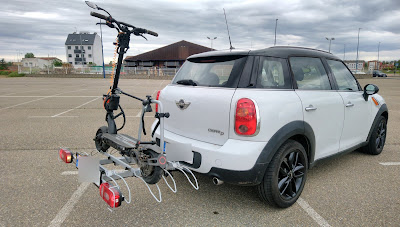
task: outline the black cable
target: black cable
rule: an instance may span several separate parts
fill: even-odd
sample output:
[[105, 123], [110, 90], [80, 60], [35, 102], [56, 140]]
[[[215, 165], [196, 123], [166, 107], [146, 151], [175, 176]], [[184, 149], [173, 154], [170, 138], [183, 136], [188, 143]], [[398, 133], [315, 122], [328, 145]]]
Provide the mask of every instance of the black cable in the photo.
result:
[[160, 119], [158, 116], [158, 121], [151, 135], [151, 137], [154, 137], [154, 135], [156, 131], [160, 124]]
[[146, 133], [144, 120], [144, 116], [146, 112], [147, 111], [143, 111], [141, 119], [142, 121], [142, 125], [143, 127], [142, 128], [144, 135], [148, 135]]
[[[124, 112], [121, 106], [119, 105], [118, 105], [121, 110], [121, 112], [123, 116], [123, 125], [118, 129], [116, 130], [119, 131], [124, 128], [126, 121], [126, 117]], [[119, 116], [118, 114], [117, 116]]]

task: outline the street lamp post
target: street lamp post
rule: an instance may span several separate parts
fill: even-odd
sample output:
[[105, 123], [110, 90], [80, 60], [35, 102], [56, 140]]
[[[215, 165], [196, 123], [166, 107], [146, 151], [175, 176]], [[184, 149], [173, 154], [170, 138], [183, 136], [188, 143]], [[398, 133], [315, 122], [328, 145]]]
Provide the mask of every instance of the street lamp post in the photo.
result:
[[333, 38], [327, 38], [326, 36], [326, 40], [330, 41], [329, 42], [329, 52], [330, 54], [331, 45], [331, 41], [336, 39], [332, 37]]
[[377, 66], [377, 70], [379, 70], [380, 69], [379, 64], [379, 55], [380, 43], [382, 42], [379, 42], [378, 47], [378, 57]]
[[210, 41], [211, 39], [211, 50], [213, 47], [213, 40], [217, 39], [217, 37], [212, 38], [208, 37], [207, 37]]
[[274, 47], [276, 44], [276, 37], [277, 27], [277, 23], [278, 19], [276, 19], [275, 32]]
[[357, 50], [356, 65], [356, 73], [358, 69], [358, 65], [359, 51], [359, 38], [360, 30], [363, 28], [359, 28], [358, 33], [358, 37]]
[[104, 57], [103, 44], [102, 33], [101, 20], [101, 18], [99, 23], [96, 23], [100, 25], [101, 38], [102, 50], [102, 57], [103, 73], [103, 78], [105, 78], [105, 70]]
[[345, 60], [345, 56], [346, 48], [346, 44], [344, 44], [344, 51], [343, 62]]

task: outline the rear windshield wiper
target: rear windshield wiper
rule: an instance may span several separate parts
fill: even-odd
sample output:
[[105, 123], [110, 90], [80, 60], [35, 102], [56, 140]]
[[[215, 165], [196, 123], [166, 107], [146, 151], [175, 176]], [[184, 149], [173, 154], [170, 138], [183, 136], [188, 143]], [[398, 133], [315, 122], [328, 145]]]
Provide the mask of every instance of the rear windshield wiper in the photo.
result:
[[197, 83], [194, 81], [190, 79], [189, 80], [183, 79], [185, 80], [180, 80], [175, 83], [183, 85], [188, 85], [197, 86]]

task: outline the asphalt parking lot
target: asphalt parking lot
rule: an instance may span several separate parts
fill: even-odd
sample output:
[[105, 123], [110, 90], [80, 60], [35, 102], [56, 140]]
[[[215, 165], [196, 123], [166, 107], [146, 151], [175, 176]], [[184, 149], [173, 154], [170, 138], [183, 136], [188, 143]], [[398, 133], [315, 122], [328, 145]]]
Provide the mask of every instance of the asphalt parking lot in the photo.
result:
[[[225, 184], [218, 186], [213, 185], [211, 179], [198, 174], [200, 189], [196, 192], [181, 174], [176, 174], [178, 191], [175, 195], [169, 190], [164, 182], [159, 183], [163, 199], [162, 203], [157, 203], [138, 179], [128, 179], [133, 198], [131, 204], [124, 203], [112, 212], [108, 210], [106, 204], [99, 195], [98, 189], [94, 184], [79, 183], [74, 165], [62, 163], [58, 159], [58, 150], [60, 146], [68, 147], [73, 151], [89, 151], [94, 150], [93, 138], [98, 127], [105, 125], [105, 112], [102, 106], [101, 95], [107, 91], [109, 84], [109, 79], [19, 78], [0, 78], [0, 214], [0, 226], [183, 226], [364, 226], [400, 226], [400, 78], [389, 77], [359, 80], [362, 85], [373, 83], [379, 86], [379, 92], [386, 100], [389, 110], [388, 134], [383, 153], [378, 156], [371, 156], [356, 152], [321, 162], [309, 171], [308, 179], [300, 200], [288, 209], [276, 209], [262, 203], [258, 198], [254, 188], [236, 186]], [[142, 97], [149, 94], [154, 96], [156, 92], [170, 82], [160, 80], [120, 80], [120, 88], [126, 92]], [[136, 135], [139, 119], [140, 103], [123, 96], [121, 103], [127, 114], [127, 124], [123, 130], [125, 134]], [[146, 117], [146, 124], [148, 129], [154, 119]]]

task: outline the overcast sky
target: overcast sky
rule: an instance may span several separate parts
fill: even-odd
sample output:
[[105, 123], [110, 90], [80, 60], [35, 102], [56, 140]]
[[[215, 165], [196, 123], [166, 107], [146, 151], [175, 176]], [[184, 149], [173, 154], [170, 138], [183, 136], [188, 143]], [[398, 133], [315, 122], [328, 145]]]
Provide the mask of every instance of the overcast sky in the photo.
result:
[[[132, 37], [128, 56], [136, 55], [182, 40], [210, 47], [211, 43], [206, 37], [218, 37], [213, 43], [213, 49], [229, 49], [229, 44], [223, 12], [225, 7], [233, 46], [238, 49], [259, 49], [274, 46], [274, 34], [276, 18], [278, 19], [277, 34], [277, 45], [300, 46], [328, 50], [330, 42], [325, 39], [334, 37], [330, 51], [343, 59], [345, 46], [345, 60], [356, 59], [357, 37], [360, 27], [359, 60], [372, 60], [378, 58], [378, 45], [380, 41], [379, 60], [400, 60], [400, 4], [399, 0], [297, 0], [232, 1], [208, 0], [195, 1], [181, 0], [95, 0], [94, 3], [108, 11], [115, 19], [158, 32], [160, 37], [147, 36], [148, 42], [139, 37]], [[66, 61], [65, 42], [68, 34], [78, 31], [100, 32], [99, 26], [94, 24], [100, 20], [89, 15], [92, 10], [81, 0], [58, 1], [54, 0], [1, 0], [0, 16], [1, 26], [0, 39], [0, 58], [15, 62], [17, 55], [23, 55], [28, 52], [32, 52], [38, 57], [55, 56]], [[104, 52], [106, 64], [112, 59], [114, 48], [112, 44], [116, 36], [116, 30], [103, 27]]]

